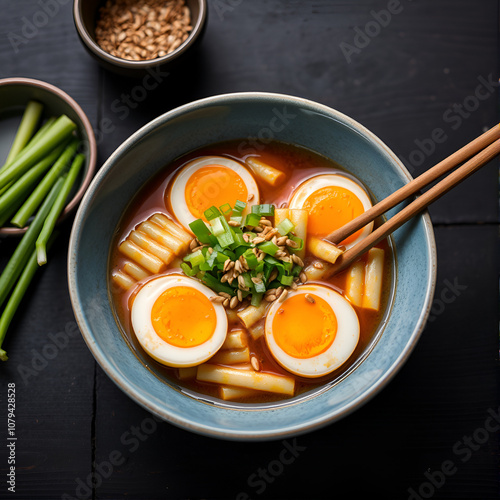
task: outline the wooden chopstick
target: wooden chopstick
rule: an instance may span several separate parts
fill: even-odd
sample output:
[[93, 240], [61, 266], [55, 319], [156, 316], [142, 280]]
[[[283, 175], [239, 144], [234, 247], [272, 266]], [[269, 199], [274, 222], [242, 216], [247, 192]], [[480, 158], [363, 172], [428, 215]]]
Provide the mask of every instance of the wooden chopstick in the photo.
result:
[[488, 146], [494, 141], [500, 138], [500, 124], [498, 124], [457, 151], [401, 188], [390, 195], [359, 216], [324, 238], [333, 243], [337, 244], [382, 214], [446, 173], [453, 168], [460, 164]]
[[[329, 270], [328, 277], [344, 269], [370, 248], [378, 243], [410, 219], [480, 168], [500, 153], [500, 123], [487, 132], [428, 171], [412, 181], [348, 224], [356, 229], [349, 229], [344, 238], [365, 225], [379, 215], [403, 200], [458, 164], [461, 159], [471, 157], [470, 151], [480, 152], [473, 157], [408, 205], [354, 246], [343, 253]], [[406, 193], [406, 196], [402, 198], [401, 192]], [[422, 176], [426, 181], [425, 183], [421, 180]], [[337, 238], [336, 234], [341, 232], [332, 233]], [[481, 144], [484, 149], [480, 150]], [[365, 216], [370, 213], [369, 217]]]

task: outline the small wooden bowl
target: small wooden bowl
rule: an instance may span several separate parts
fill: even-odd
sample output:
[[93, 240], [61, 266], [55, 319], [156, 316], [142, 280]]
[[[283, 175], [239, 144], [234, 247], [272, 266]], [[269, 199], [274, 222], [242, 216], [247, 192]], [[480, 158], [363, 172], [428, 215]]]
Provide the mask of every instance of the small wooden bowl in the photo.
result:
[[[81, 140], [86, 158], [77, 188], [73, 190], [71, 198], [67, 204], [59, 220], [61, 222], [75, 211], [95, 172], [97, 159], [97, 148], [96, 141], [92, 127], [87, 117], [79, 105], [67, 94], [60, 89], [48, 83], [38, 80], [23, 78], [8, 78], [0, 80], [0, 138], [0, 154], [4, 152], [6, 157], [17, 128], [12, 126], [19, 118], [29, 100], [37, 100], [44, 104], [44, 118], [65, 114], [77, 124], [77, 134]], [[5, 227], [0, 229], [0, 236], [18, 236], [23, 234], [28, 228]]]

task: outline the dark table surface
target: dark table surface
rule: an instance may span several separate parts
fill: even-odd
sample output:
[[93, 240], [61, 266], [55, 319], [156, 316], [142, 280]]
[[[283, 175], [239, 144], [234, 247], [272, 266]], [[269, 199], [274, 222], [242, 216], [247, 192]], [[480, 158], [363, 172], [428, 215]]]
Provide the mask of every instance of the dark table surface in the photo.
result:
[[[153, 421], [148, 413], [121, 392], [98, 366], [78, 333], [57, 344], [57, 333], [76, 327], [67, 289], [66, 257], [71, 221], [66, 223], [47, 267], [38, 274], [4, 342], [11, 359], [0, 367], [0, 450], [0, 497], [22, 499], [246, 499], [408, 498], [487, 499], [499, 497], [498, 288], [498, 163], [493, 162], [431, 207], [438, 252], [437, 286], [431, 317], [412, 356], [386, 388], [357, 412], [327, 427], [293, 439], [256, 443], [222, 441], [189, 433], [166, 423]], [[215, 94], [253, 90], [279, 92], [308, 98], [340, 110], [368, 127], [401, 157], [414, 176], [422, 172], [498, 122], [498, 2], [494, 0], [312, 0], [209, 0], [209, 22], [202, 46], [190, 73], [167, 76], [158, 88], [131, 101], [127, 113], [118, 113], [115, 106], [132, 93], [138, 82], [113, 75], [100, 68], [81, 47], [72, 20], [72, 2], [65, 0], [0, 0], [0, 77], [23, 76], [44, 80], [62, 88], [84, 108], [96, 131], [99, 144], [98, 167], [134, 131], [158, 115], [184, 103]], [[16, 385], [16, 493], [7, 491], [7, 386], [10, 382]], [[24, 36], [25, 25], [50, 3], [53, 8], [31, 37]], [[398, 11], [384, 26], [373, 23], [378, 13], [391, 7]], [[0, 239], [0, 265], [4, 263], [16, 243]], [[284, 448], [294, 448], [293, 461], [280, 462]], [[432, 140], [434, 130], [443, 129], [446, 140]], [[374, 35], [363, 42], [359, 33], [371, 28]], [[25, 38], [21, 44], [12, 44], [13, 34]]]

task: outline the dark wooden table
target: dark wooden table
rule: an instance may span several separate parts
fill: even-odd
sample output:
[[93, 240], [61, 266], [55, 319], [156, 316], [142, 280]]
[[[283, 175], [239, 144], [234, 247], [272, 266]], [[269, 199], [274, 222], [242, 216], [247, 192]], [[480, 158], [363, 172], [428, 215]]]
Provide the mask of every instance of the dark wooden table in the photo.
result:
[[[4, 343], [11, 359], [1, 366], [0, 449], [0, 497], [22, 499], [370, 499], [498, 499], [498, 431], [500, 427], [498, 371], [498, 163], [493, 162], [431, 207], [438, 250], [437, 288], [431, 316], [416, 350], [392, 382], [375, 398], [352, 415], [328, 427], [294, 439], [260, 443], [227, 442], [202, 437], [155, 420], [119, 390], [95, 362], [76, 328], [67, 288], [66, 255], [71, 221], [66, 224], [48, 266], [37, 277]], [[364, 124], [390, 146], [417, 175], [498, 122], [498, 2], [494, 0], [315, 0], [226, 0], [210, 1], [209, 23], [199, 54], [190, 73], [165, 77], [157, 89], [143, 93], [136, 89], [140, 82], [115, 76], [98, 67], [82, 48], [74, 28], [69, 0], [0, 0], [0, 77], [21, 76], [41, 79], [61, 87], [80, 103], [95, 128], [99, 144], [99, 167], [122, 141], [150, 119], [181, 104], [210, 95], [253, 90], [279, 92], [305, 97], [336, 108]], [[16, 385], [16, 493], [7, 491], [7, 386], [10, 382]], [[0, 265], [4, 263], [16, 243], [0, 239]]]

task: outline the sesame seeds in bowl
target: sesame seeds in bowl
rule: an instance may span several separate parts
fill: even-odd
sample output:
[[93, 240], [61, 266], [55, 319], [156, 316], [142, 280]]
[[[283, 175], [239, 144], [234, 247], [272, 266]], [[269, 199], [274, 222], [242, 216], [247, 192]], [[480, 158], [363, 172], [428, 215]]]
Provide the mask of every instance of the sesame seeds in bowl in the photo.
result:
[[191, 18], [191, 13], [184, 0], [172, 0], [168, 2], [160, 0], [150, 0], [140, 3], [135, 0], [108, 0], [105, 5], [100, 8], [95, 30], [96, 41], [102, 49], [114, 56], [129, 60], [149, 60], [165, 56], [173, 51], [186, 41], [192, 29]]
[[190, 69], [189, 62], [195, 48], [200, 42], [205, 29], [207, 17], [207, 0], [171, 0], [165, 3], [158, 0], [108, 0], [103, 4], [97, 0], [74, 0], [73, 14], [78, 35], [88, 52], [106, 69], [125, 76], [134, 77], [143, 77], [153, 70], [166, 69], [173, 71], [184, 71]]

